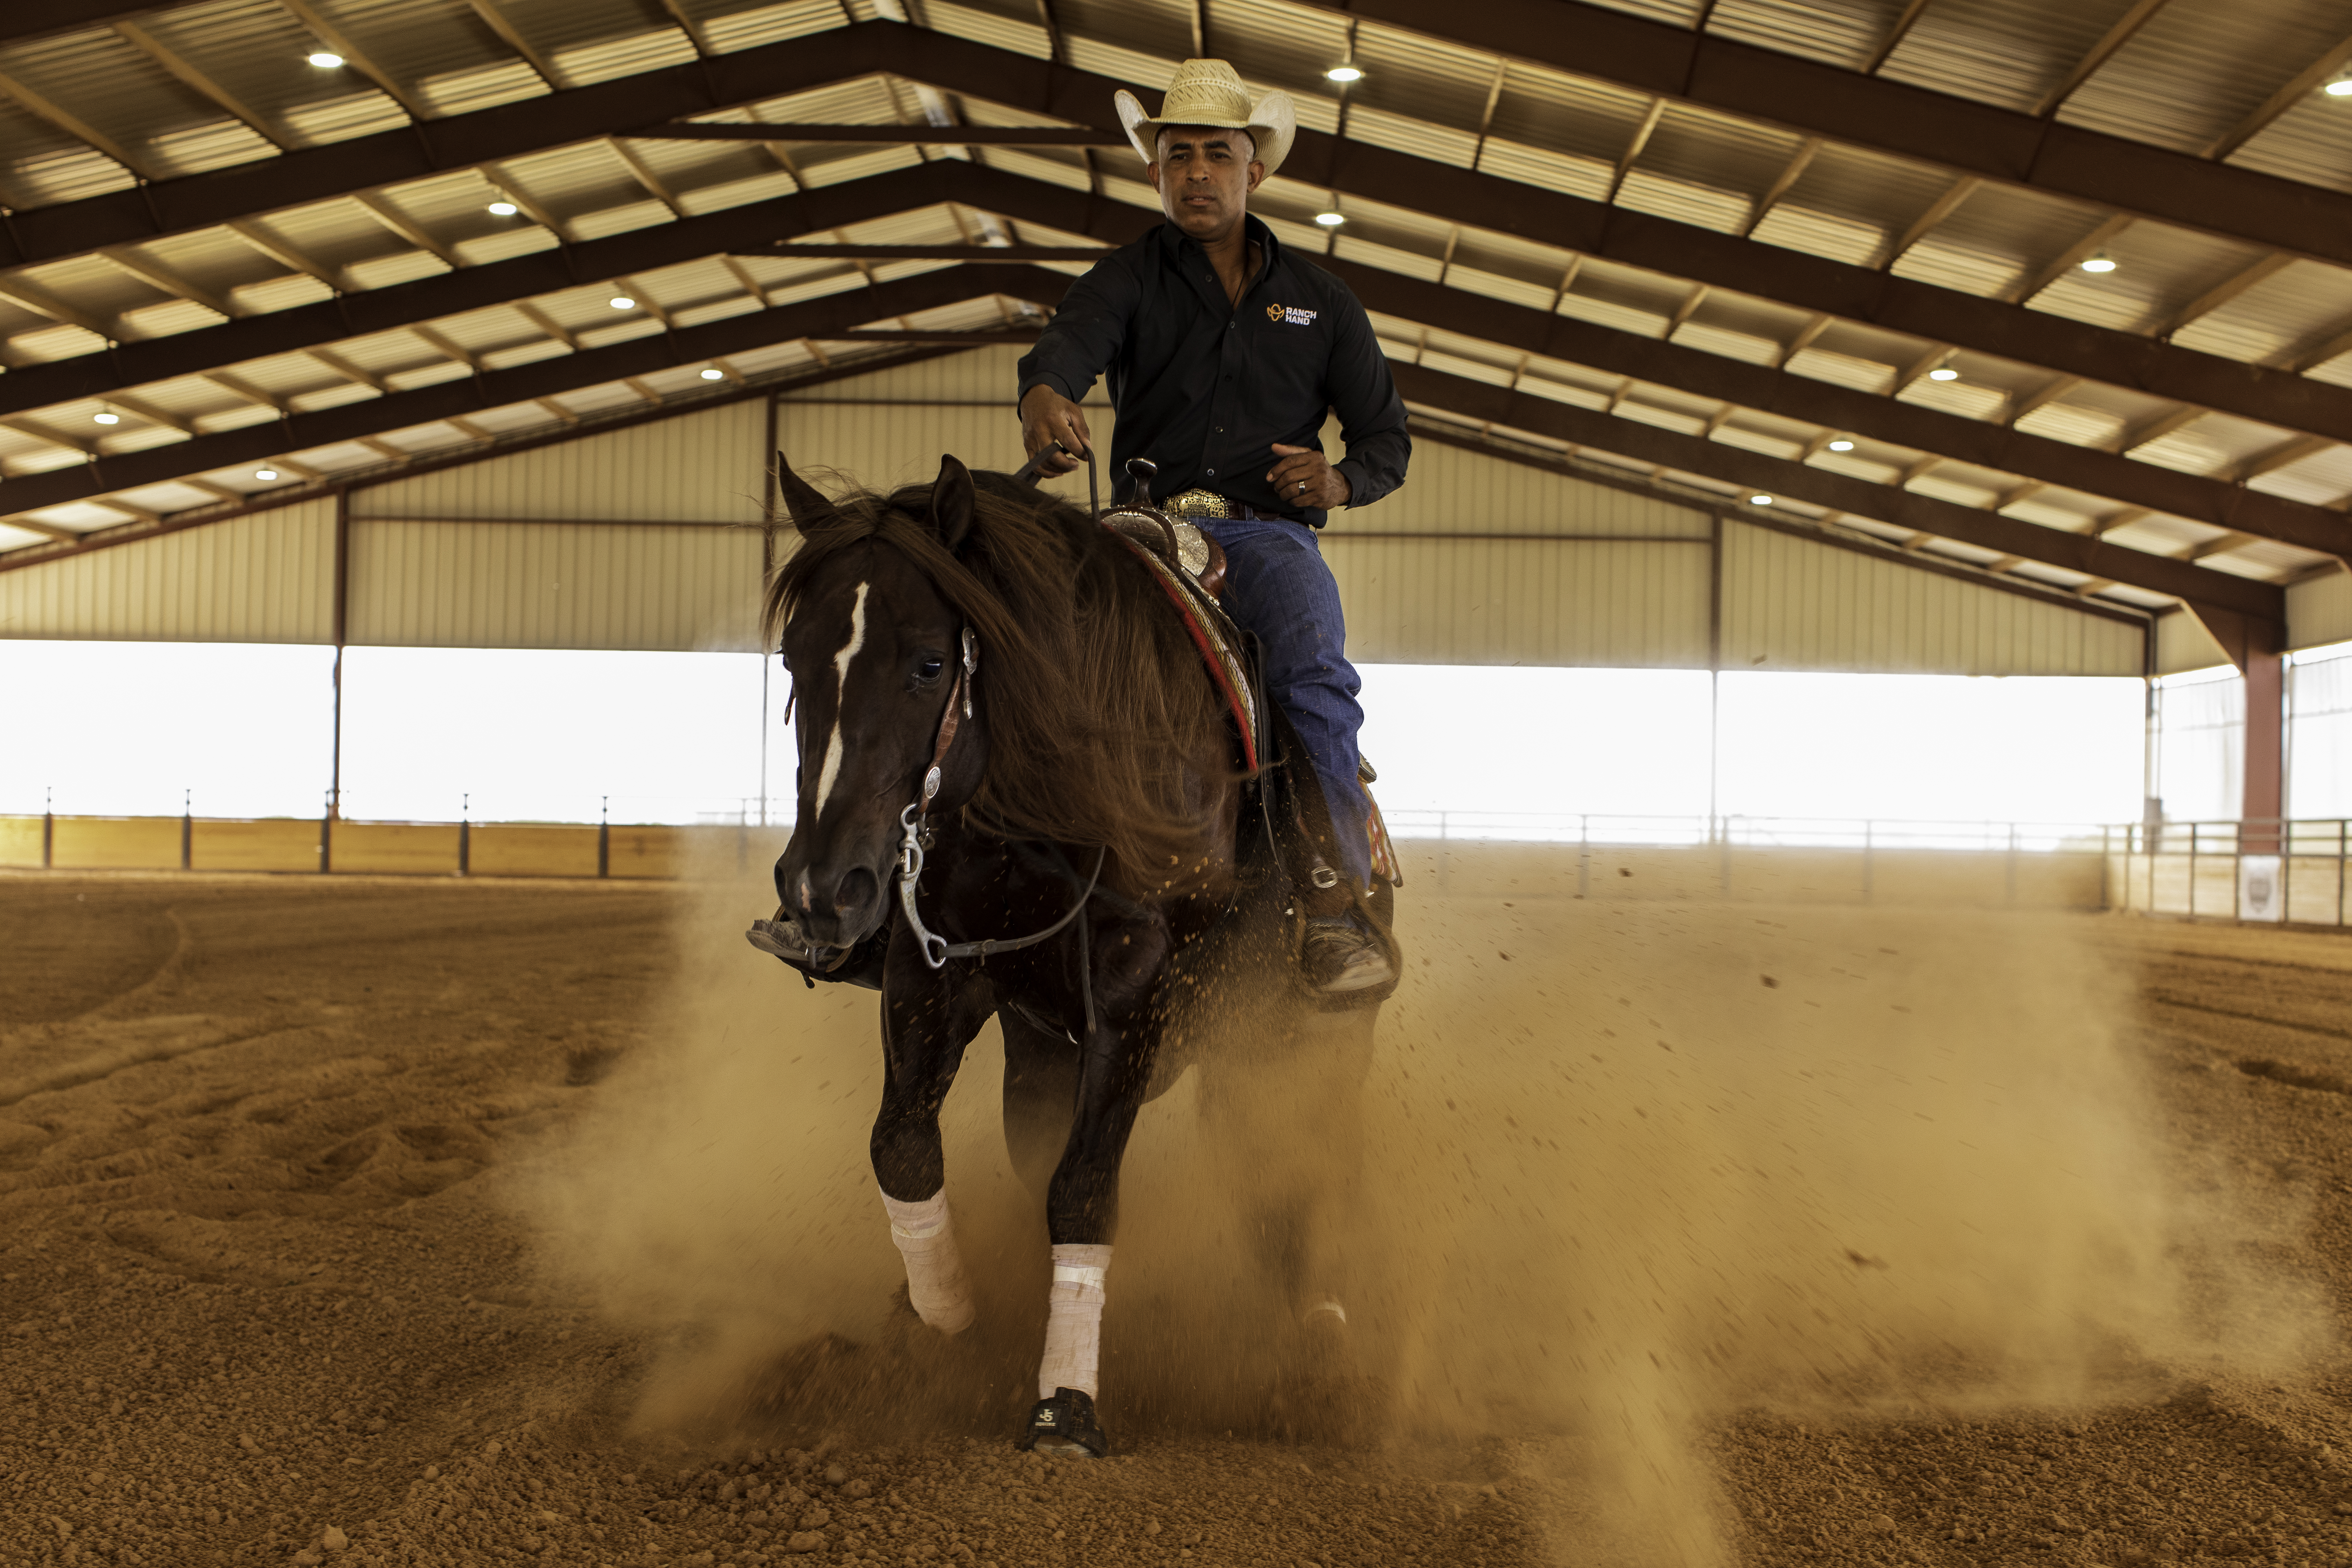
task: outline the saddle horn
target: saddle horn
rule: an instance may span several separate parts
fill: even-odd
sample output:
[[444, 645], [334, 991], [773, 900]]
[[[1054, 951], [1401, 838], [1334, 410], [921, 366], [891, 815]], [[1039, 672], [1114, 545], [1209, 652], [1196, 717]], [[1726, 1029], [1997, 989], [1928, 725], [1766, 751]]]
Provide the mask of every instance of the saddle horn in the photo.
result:
[[1145, 458], [1130, 458], [1124, 465], [1130, 481], [1129, 491], [1124, 505], [1149, 508], [1152, 505], [1150, 485], [1157, 473], [1157, 465]]

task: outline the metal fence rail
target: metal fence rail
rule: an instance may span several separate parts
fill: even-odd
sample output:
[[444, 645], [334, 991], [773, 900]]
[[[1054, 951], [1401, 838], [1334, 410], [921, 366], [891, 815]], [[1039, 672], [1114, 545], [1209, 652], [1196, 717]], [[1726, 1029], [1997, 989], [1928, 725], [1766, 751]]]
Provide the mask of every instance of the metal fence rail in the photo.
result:
[[1393, 838], [1403, 839], [1491, 840], [1612, 846], [1692, 847], [1727, 843], [1743, 847], [1931, 849], [2033, 853], [2103, 851], [2112, 831], [2105, 824], [1888, 819], [1863, 817], [1801, 817], [1394, 810], [1383, 814]]
[[2352, 885], [2352, 821], [2341, 818], [2301, 819], [2252, 818], [2241, 820], [2126, 824], [2109, 829], [2109, 854], [2116, 866], [2110, 901], [2116, 907], [2137, 913], [2345, 927]]

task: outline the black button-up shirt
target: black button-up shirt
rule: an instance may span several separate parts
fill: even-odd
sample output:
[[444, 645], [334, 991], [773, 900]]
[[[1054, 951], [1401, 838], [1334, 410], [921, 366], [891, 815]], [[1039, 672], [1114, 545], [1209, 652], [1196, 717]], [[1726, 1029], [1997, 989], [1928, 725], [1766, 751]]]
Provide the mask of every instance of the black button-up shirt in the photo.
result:
[[1368, 506], [1402, 483], [1411, 450], [1405, 410], [1364, 309], [1342, 281], [1307, 261], [1289, 257], [1263, 222], [1246, 216], [1247, 236], [1261, 247], [1262, 266], [1234, 308], [1202, 247], [1171, 223], [1111, 253], [1073, 284], [1054, 320], [1019, 366], [1021, 395], [1042, 384], [1077, 402], [1105, 371], [1117, 415], [1111, 473], [1121, 475], [1126, 458], [1141, 456], [1156, 463], [1155, 498], [1203, 487], [1265, 511], [1290, 515], [1319, 529], [1328, 515], [1277, 495], [1265, 476], [1281, 458], [1270, 449], [1276, 443], [1318, 450], [1327, 410], [1337, 410], [1348, 455], [1335, 466], [1349, 481], [1349, 507]]

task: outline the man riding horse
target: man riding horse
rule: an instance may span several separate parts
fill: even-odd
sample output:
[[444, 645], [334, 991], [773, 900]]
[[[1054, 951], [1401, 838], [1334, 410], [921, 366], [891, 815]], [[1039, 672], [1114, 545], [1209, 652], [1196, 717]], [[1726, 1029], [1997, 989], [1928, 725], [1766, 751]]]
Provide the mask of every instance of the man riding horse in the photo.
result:
[[[1265, 689], [1296, 726], [1319, 782], [1345, 882], [1301, 889], [1308, 919], [1303, 958], [1310, 984], [1329, 994], [1369, 990], [1393, 983], [1390, 950], [1360, 910], [1372, 871], [1365, 799], [1359, 779], [1360, 679], [1345, 656], [1342, 604], [1315, 538], [1332, 507], [1370, 505], [1402, 483], [1410, 454], [1405, 410], [1364, 309], [1341, 280], [1284, 248], [1266, 225], [1246, 215], [1246, 198], [1282, 163], [1295, 135], [1295, 110], [1286, 93], [1272, 92], [1252, 108], [1237, 72], [1223, 60], [1193, 59], [1181, 65], [1156, 120], [1128, 92], [1117, 94], [1117, 109], [1161, 200], [1166, 224], [1107, 257], [1075, 283], [1018, 374], [1024, 447], [1046, 473], [1072, 472], [1092, 442], [1079, 402], [1105, 372], [1115, 408], [1114, 473], [1130, 458], [1149, 458], [1169, 495], [1160, 505], [1215, 538], [1228, 561], [1225, 610], [1263, 645]], [[1348, 454], [1335, 465], [1321, 453], [1318, 434], [1328, 409], [1338, 413]]]
[[[1368, 503], [1401, 483], [1409, 452], [1403, 410], [1364, 311], [1344, 285], [1283, 249], [1244, 201], [1289, 148], [1293, 110], [1279, 93], [1252, 108], [1230, 66], [1191, 60], [1180, 70], [1160, 121], [1123, 93], [1119, 109], [1161, 192], [1169, 223], [1082, 278], [1021, 372], [1024, 442], [1046, 468], [1066, 473], [1091, 447], [1078, 399], [1106, 369], [1120, 415], [1117, 458], [1151, 458], [1182, 492], [1161, 503], [1223, 545], [1226, 610], [1262, 642], [1264, 687], [1290, 718], [1284, 768], [1297, 814], [1258, 793], [1266, 838], [1242, 831], [1261, 751], [1222, 663], [1201, 678], [1202, 623], [1169, 610], [1178, 563], [1012, 475], [971, 471], [947, 456], [933, 484], [827, 499], [780, 461], [776, 478], [799, 542], [768, 585], [767, 616], [795, 680], [798, 818], [775, 877], [780, 907], [749, 939], [810, 979], [853, 980], [881, 990], [885, 1077], [870, 1152], [915, 1315], [943, 1335], [968, 1329], [978, 1310], [951, 1223], [940, 1113], [967, 1047], [992, 1016], [1003, 1028], [1007, 1152], [1045, 1205], [1053, 1279], [1034, 1405], [1022, 1446], [1099, 1457], [1110, 1449], [1094, 1408], [1121, 1161], [1141, 1104], [1174, 1079], [1160, 1053], [1182, 999], [1233, 979], [1234, 944], [1272, 948], [1273, 911], [1307, 917], [1303, 964], [1316, 991], [1294, 1036], [1353, 1040], [1355, 1069], [1330, 1072], [1325, 1120], [1350, 1127], [1375, 1009], [1397, 979], [1393, 947], [1362, 913], [1373, 861], [1355, 740], [1360, 721], [1338, 595], [1314, 537], [1331, 506]], [[1329, 1247], [1299, 1246], [1290, 1269], [1305, 1321], [1344, 1325]], [[1335, 468], [1317, 446], [1322, 418], [1336, 406], [1349, 452]], [[1329, 1184], [1343, 1188], [1361, 1149], [1341, 1135]], [[1163, 516], [1128, 510], [1172, 548], [1182, 552]], [[1312, 841], [1280, 848], [1276, 815]], [[1283, 875], [1254, 875], [1254, 842]]]

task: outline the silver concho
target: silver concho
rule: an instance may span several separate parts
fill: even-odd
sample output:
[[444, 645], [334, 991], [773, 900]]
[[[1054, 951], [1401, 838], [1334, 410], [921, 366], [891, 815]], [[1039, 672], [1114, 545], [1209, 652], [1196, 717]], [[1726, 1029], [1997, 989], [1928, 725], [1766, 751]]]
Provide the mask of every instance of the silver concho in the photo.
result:
[[1192, 522], [1171, 519], [1178, 542], [1179, 563], [1184, 571], [1197, 579], [1208, 567], [1210, 561], [1209, 544], [1202, 531]]

